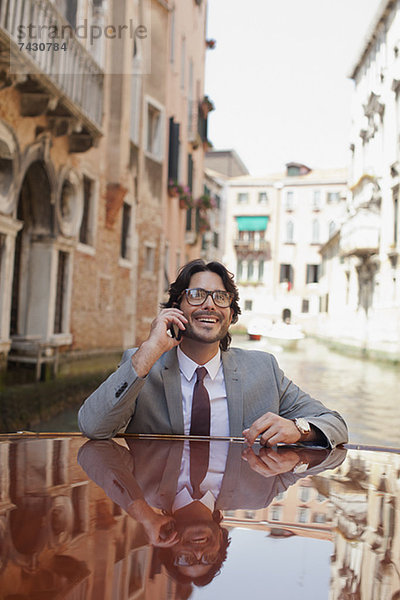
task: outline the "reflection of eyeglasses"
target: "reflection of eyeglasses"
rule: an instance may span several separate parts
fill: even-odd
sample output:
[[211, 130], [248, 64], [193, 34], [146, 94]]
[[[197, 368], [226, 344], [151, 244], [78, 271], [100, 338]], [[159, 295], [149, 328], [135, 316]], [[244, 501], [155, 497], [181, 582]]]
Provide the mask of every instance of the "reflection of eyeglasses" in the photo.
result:
[[185, 294], [187, 300], [189, 304], [195, 306], [199, 306], [203, 304], [209, 296], [211, 296], [216, 306], [222, 308], [226, 308], [230, 306], [233, 298], [233, 294], [231, 292], [220, 290], [209, 291], [202, 288], [193, 288], [191, 289], [185, 289], [181, 295]]
[[187, 566], [193, 566], [199, 564], [208, 565], [212, 565], [217, 562], [219, 557], [218, 553], [204, 553], [199, 560], [193, 553], [183, 552], [176, 555], [174, 561], [174, 566], [186, 567]]

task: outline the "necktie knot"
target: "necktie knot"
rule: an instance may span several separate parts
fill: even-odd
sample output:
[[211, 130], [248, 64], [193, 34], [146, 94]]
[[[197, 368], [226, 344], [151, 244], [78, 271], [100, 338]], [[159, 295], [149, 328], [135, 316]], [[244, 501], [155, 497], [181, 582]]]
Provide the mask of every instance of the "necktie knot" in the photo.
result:
[[204, 367], [198, 367], [196, 370], [197, 377], [197, 381], [202, 382], [203, 382], [204, 379], [207, 373], [207, 369]]

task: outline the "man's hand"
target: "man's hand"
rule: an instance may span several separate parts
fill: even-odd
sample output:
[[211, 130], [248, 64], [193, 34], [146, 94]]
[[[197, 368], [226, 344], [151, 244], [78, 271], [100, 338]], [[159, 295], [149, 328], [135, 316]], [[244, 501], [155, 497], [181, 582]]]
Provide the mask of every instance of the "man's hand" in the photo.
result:
[[172, 324], [176, 325], [179, 330], [184, 331], [187, 320], [182, 311], [178, 308], [167, 308], [161, 310], [158, 316], [153, 320], [149, 336], [132, 357], [132, 364], [139, 377], [146, 377], [151, 368], [164, 352], [167, 352], [180, 343], [176, 338], [171, 337], [169, 330]]
[[149, 542], [153, 545], [159, 547], [169, 547], [177, 543], [179, 539], [175, 526], [175, 523], [171, 516], [164, 515], [157, 512], [142, 499], [137, 499], [127, 509], [128, 514], [141, 523], [145, 529]]
[[[301, 434], [292, 420], [284, 418], [272, 412], [267, 412], [253, 423], [250, 428], [243, 431], [243, 435], [249, 445], [253, 444], [258, 436], [261, 434], [260, 441], [261, 445], [273, 446], [279, 443], [290, 444], [294, 444], [300, 440]], [[308, 441], [313, 441], [315, 433], [311, 430]]]
[[252, 470], [266, 478], [272, 477], [282, 473], [290, 472], [299, 462], [300, 458], [298, 452], [287, 447], [274, 449], [270, 448], [261, 448], [258, 456], [251, 447], [246, 447], [242, 452], [242, 458], [247, 461]]

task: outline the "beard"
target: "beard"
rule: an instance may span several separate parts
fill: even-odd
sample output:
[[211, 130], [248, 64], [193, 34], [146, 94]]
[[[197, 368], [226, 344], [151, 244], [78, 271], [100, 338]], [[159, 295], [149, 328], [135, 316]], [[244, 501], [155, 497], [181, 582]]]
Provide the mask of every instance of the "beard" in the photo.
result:
[[[182, 333], [182, 337], [190, 339], [198, 342], [207, 343], [214, 343], [224, 339], [228, 332], [230, 324], [223, 316], [217, 316], [218, 320], [216, 330], [212, 331], [202, 330], [202, 328], [195, 325], [193, 325], [193, 316], [189, 319], [187, 324], [185, 324], [185, 329]], [[202, 311], [201, 314], [204, 316], [216, 316], [215, 313], [210, 314]], [[198, 314], [194, 314], [195, 318], [199, 316]]]

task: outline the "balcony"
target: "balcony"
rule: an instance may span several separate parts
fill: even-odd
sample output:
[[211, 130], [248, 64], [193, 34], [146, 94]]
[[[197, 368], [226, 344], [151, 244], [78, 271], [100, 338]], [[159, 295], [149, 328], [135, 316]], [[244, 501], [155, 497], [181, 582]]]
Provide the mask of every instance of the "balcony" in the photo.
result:
[[[103, 71], [74, 35], [73, 30], [49, 0], [15, 0], [11, 2], [0, 2], [0, 44], [2, 51], [2, 71], [1, 75], [3, 87], [15, 84], [21, 93], [21, 116], [38, 116], [45, 113], [49, 119], [49, 123], [57, 135], [70, 134], [70, 151], [85, 151], [100, 134], [102, 119], [103, 87]], [[66, 50], [60, 48], [65, 41]], [[33, 25], [35, 40], [31, 34]]]
[[366, 209], [360, 209], [357, 213], [346, 221], [343, 225], [340, 232], [340, 244], [341, 254], [345, 256], [352, 256], [364, 257], [378, 253], [380, 240], [379, 215]]
[[237, 254], [245, 255], [248, 254], [256, 254], [262, 256], [268, 257], [270, 252], [270, 242], [266, 240], [262, 239], [250, 239], [246, 240], [244, 239], [236, 238], [234, 241], [234, 247]]

